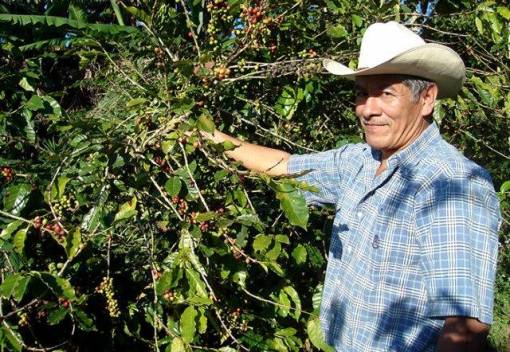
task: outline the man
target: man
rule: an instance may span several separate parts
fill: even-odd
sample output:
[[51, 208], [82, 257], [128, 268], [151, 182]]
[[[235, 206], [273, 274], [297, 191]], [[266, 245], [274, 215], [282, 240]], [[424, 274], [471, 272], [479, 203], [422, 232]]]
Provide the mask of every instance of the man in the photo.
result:
[[210, 138], [218, 143], [229, 139], [239, 146], [227, 155], [241, 161], [246, 168], [274, 175], [294, 174], [309, 171], [300, 178], [318, 189], [318, 193], [305, 193], [308, 203], [334, 204], [336, 209], [321, 307], [321, 321], [327, 342], [342, 351], [480, 351], [492, 320], [493, 290], [498, 243], [499, 207], [490, 177], [486, 171], [464, 157], [440, 136], [438, 128], [431, 118], [436, 98], [454, 97], [463, 85], [465, 69], [461, 58], [450, 48], [436, 44], [427, 44], [416, 34], [396, 22], [372, 24], [366, 31], [361, 42], [358, 70], [352, 70], [332, 60], [324, 60], [324, 66], [329, 72], [355, 80], [356, 112], [365, 133], [366, 144], [347, 145], [337, 149], [309, 155], [290, 155], [285, 152], [240, 141], [218, 131]]

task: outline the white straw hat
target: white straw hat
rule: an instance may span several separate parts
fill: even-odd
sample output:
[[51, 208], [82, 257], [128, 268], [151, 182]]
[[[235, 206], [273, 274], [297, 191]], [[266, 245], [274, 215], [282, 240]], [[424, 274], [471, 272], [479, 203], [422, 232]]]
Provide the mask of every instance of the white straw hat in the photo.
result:
[[358, 76], [386, 74], [393, 74], [410, 75], [424, 78], [435, 82], [438, 87], [438, 98], [454, 97], [460, 89], [465, 79], [465, 66], [459, 55], [449, 47], [439, 44], [427, 43], [418, 35], [401, 24], [392, 21], [385, 23], [374, 23], [368, 27], [362, 39], [360, 50], [357, 70], [353, 70], [342, 64], [330, 59], [323, 59], [323, 65], [330, 73], [352, 79]]

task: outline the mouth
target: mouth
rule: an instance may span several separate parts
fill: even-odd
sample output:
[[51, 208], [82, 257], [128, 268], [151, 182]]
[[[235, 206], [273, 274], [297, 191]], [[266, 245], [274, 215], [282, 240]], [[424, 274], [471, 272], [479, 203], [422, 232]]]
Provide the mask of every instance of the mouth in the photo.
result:
[[388, 125], [384, 123], [363, 122], [362, 124], [365, 130], [372, 131], [378, 130]]

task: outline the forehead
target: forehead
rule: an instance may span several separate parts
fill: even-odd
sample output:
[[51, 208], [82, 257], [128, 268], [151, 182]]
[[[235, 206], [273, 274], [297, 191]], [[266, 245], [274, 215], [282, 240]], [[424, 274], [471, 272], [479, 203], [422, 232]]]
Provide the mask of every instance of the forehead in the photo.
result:
[[360, 76], [356, 77], [354, 85], [356, 89], [365, 89], [363, 90], [372, 89], [384, 89], [389, 87], [400, 90], [403, 89], [409, 89], [403, 83], [404, 77], [396, 75], [371, 75], [367, 76]]

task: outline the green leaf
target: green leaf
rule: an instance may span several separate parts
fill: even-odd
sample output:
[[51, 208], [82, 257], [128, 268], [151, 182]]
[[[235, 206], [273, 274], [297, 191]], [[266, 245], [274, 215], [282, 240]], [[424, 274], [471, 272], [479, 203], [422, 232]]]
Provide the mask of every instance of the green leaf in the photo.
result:
[[317, 248], [317, 247], [307, 244], [305, 244], [307, 251], [310, 264], [315, 267], [318, 268], [322, 266], [324, 262], [324, 259], [321, 253]]
[[114, 222], [127, 219], [132, 217], [136, 215], [137, 213], [136, 207], [137, 201], [137, 200], [136, 196], [132, 196], [134, 197], [129, 201], [121, 205], [121, 206], [115, 217]]
[[170, 352], [187, 352], [188, 350], [185, 346], [184, 342], [183, 341], [180, 337], [175, 337], [174, 339], [173, 337], [172, 343], [170, 348]]
[[348, 34], [348, 33], [344, 26], [340, 24], [334, 26], [330, 26], [327, 30], [327, 33], [331, 38], [338, 39], [346, 37]]
[[204, 334], [207, 330], [207, 323], [208, 321], [207, 316], [205, 312], [206, 312], [204, 308], [200, 308], [199, 313], [200, 311], [200, 314], [198, 322], [198, 331], [200, 334]]
[[34, 15], [23, 15], [2, 13], [4, 14], [0, 14], [0, 22], [9, 22], [13, 24], [26, 25], [39, 25], [57, 27], [67, 26], [78, 29], [85, 30], [90, 30], [103, 33], [116, 34], [122, 32], [135, 32], [138, 30], [133, 27], [121, 25], [105, 24], [90, 24], [75, 20], [63, 17]]
[[77, 321], [80, 329], [83, 331], [97, 331], [96, 327], [95, 327], [93, 319], [87, 314], [83, 311], [75, 308], [73, 314]]
[[186, 268], [185, 272], [188, 280], [188, 283], [190, 287], [197, 295], [204, 297], [208, 297], [208, 295], [206, 289], [205, 284], [200, 277], [199, 272], [198, 274], [195, 270]]
[[6, 277], [0, 286], [0, 296], [10, 300], [11, 297], [19, 303], [22, 299], [27, 287], [30, 280], [30, 276], [24, 276], [18, 273]]
[[257, 252], [261, 252], [266, 250], [270, 245], [273, 239], [269, 236], [260, 234], [256, 236], [252, 246], [253, 246], [253, 249]]
[[[35, 92], [35, 89], [31, 86], [26, 77], [24, 77], [19, 81], [18, 85], [24, 89], [24, 90], [28, 91]], [[0, 17], [2, 16], [0, 13]]]
[[86, 23], [87, 21], [87, 17], [85, 11], [83, 10], [75, 4], [70, 3], [68, 7], [69, 15], [70, 20], [75, 20], [79, 22], [82, 22]]
[[291, 224], [306, 229], [309, 215], [308, 208], [304, 196], [290, 185], [283, 182], [280, 189], [283, 191], [277, 191], [276, 198], [280, 200], [280, 208], [284, 211], [285, 215]]
[[25, 119], [25, 129], [24, 127], [25, 135], [27, 140], [30, 144], [34, 144], [36, 139], [36, 134], [34, 128], [34, 124], [32, 120], [32, 113], [29, 109], [24, 109], [22, 113]]
[[68, 310], [64, 308], [57, 308], [57, 309], [49, 313], [48, 316], [47, 320], [50, 325], [55, 325], [62, 321], [67, 315], [68, 314]]
[[60, 105], [53, 97], [49, 96], [45, 95], [47, 96], [42, 96], [41, 98], [48, 103], [49, 103], [52, 108], [53, 112], [53, 116], [54, 115], [58, 117], [62, 115], [62, 110]]
[[190, 306], [185, 309], [180, 318], [180, 324], [181, 336], [184, 342], [191, 343], [193, 340], [196, 333], [196, 325], [195, 318], [197, 317], [198, 313], [193, 306]]
[[269, 251], [266, 254], [266, 258], [271, 261], [276, 261], [281, 253], [281, 243], [279, 242], [275, 242], [273, 248]]
[[32, 187], [30, 184], [19, 184], [9, 187], [6, 191], [4, 197], [4, 208], [9, 212], [14, 215], [19, 215], [24, 208], [28, 202]]
[[16, 251], [20, 254], [22, 254], [24, 250], [25, 244], [28, 228], [27, 228], [17, 231], [13, 239], [13, 243], [16, 249]]
[[315, 317], [308, 321], [307, 326], [307, 330], [308, 336], [313, 345], [318, 348], [322, 351], [327, 352], [334, 352], [335, 350], [325, 342], [323, 333], [320, 324], [319, 318]]
[[164, 187], [169, 196], [172, 197], [178, 195], [181, 189], [182, 185], [182, 183], [179, 177], [175, 176], [173, 176], [168, 179], [165, 184]]
[[278, 314], [283, 317], [287, 317], [289, 313], [291, 305], [291, 304], [290, 300], [287, 294], [282, 290], [280, 290], [278, 298], [278, 304], [279, 302], [278, 310]]
[[39, 279], [41, 283], [45, 285], [56, 297], [64, 297], [73, 301], [76, 297], [75, 290], [67, 279], [62, 278], [49, 273], [33, 271], [31, 275]]
[[307, 253], [306, 248], [301, 244], [297, 244], [299, 245], [295, 247], [291, 254], [295, 261], [298, 265], [305, 263], [307, 258]]
[[482, 21], [479, 17], [475, 17], [475, 25], [479, 33], [482, 35], [484, 34], [484, 27]]
[[202, 213], [198, 213], [195, 218], [195, 219], [197, 222], [201, 222], [208, 221], [213, 219], [217, 216], [215, 212], [206, 212]]
[[[506, 181], [500, 186], [500, 191], [501, 193], [505, 193], [509, 191], [510, 189], [510, 180]], [[2, 233], [3, 235], [3, 232]]]
[[66, 176], [59, 176], [56, 183], [53, 183], [52, 188], [50, 194], [50, 198], [46, 200], [49, 202], [53, 200], [57, 200], [61, 198], [65, 193], [65, 190], [66, 186], [70, 179]]
[[0, 235], [0, 238], [4, 240], [9, 240], [12, 233], [14, 233], [24, 222], [21, 220], [15, 220], [7, 225], [2, 231]]
[[215, 131], [216, 127], [213, 120], [211, 118], [209, 114], [204, 113], [198, 118], [197, 125], [198, 129], [199, 129], [206, 132], [212, 133]]
[[145, 23], [148, 27], [152, 27], [152, 19], [149, 14], [147, 14], [144, 10], [136, 8], [137, 7], [131, 6], [128, 6], [124, 7], [124, 11], [125, 10], [131, 14], [137, 19]]
[[126, 103], [126, 107], [129, 108], [130, 108], [143, 104], [147, 102], [147, 100], [148, 99], [139, 97], [140, 98], [135, 98], [130, 100]]
[[[1, 331], [6, 338], [9, 343], [12, 350], [8, 350], [10, 351], [21, 352], [23, 349], [23, 345], [22, 347], [21, 341], [23, 341], [21, 335], [16, 331], [11, 328], [10, 327], [6, 321], [4, 324], [0, 325], [2, 330]], [[0, 342], [2, 342], [1, 339]]]
[[510, 20], [510, 9], [508, 7], [502, 6], [498, 6], [496, 10], [497, 10], [498, 14], [499, 14], [506, 20]]
[[304, 99], [304, 94], [303, 89], [299, 88], [295, 89], [288, 85], [286, 85], [276, 103], [275, 108], [276, 112], [282, 117], [288, 120], [290, 120], [296, 111], [300, 102]]
[[297, 332], [298, 331], [294, 328], [290, 327], [289, 328], [285, 328], [280, 330], [277, 330], [275, 333], [276, 336], [287, 337], [294, 336]]
[[98, 206], [94, 206], [96, 207], [91, 208], [88, 213], [84, 215], [82, 221], [81, 225], [81, 229], [85, 230], [87, 232], [91, 233], [95, 231], [100, 224], [100, 221], [103, 211], [102, 207]]
[[353, 25], [357, 27], [361, 27], [363, 23], [363, 18], [357, 15], [353, 14], [351, 17]]
[[275, 241], [285, 244], [290, 244], [290, 241], [288, 236], [286, 235], [276, 235], [275, 237]]
[[287, 286], [283, 288], [285, 289], [284, 290], [291, 299], [294, 304], [294, 318], [298, 321], [301, 314], [301, 301], [297, 292], [292, 286]]
[[44, 103], [42, 99], [38, 96], [36, 95], [32, 95], [32, 97], [25, 103], [25, 107], [30, 110], [35, 111], [39, 110], [44, 109]]
[[232, 276], [232, 280], [236, 283], [243, 288], [247, 287], [246, 286], [247, 271], [238, 271]]
[[72, 232], [70, 234], [66, 239], [65, 249], [68, 259], [69, 260], [73, 258], [77, 253], [82, 243], [81, 235], [79, 227]]
[[312, 298], [312, 304], [314, 311], [319, 311], [320, 306], [322, 298], [323, 284], [319, 283], [321, 284], [318, 284], [314, 291]]

